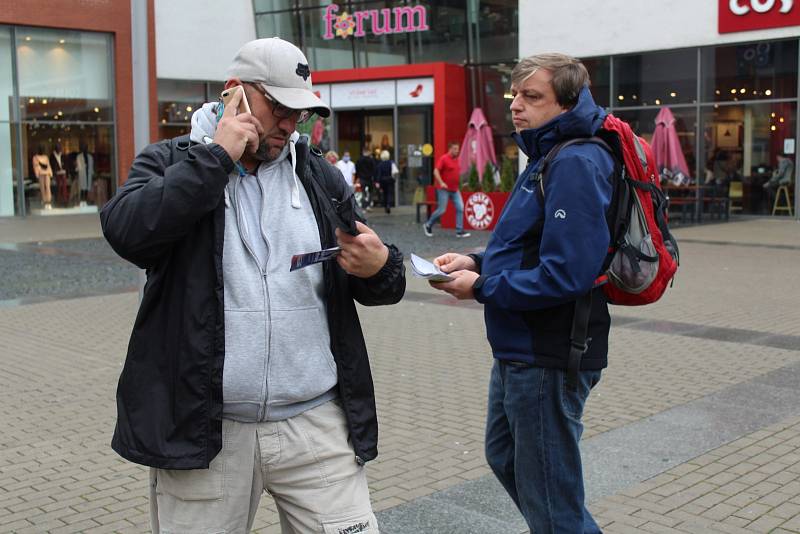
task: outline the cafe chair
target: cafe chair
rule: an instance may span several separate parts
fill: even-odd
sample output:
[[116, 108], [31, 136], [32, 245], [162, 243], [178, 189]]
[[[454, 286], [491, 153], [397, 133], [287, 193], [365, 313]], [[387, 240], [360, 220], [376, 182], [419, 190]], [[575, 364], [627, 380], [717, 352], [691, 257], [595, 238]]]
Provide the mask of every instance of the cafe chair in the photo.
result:
[[736, 211], [742, 211], [743, 207], [743, 184], [739, 181], [732, 181], [729, 185], [728, 201], [729, 215]]
[[780, 185], [777, 190], [774, 203], [772, 213], [773, 216], [780, 212], [788, 212], [789, 216], [793, 216], [793, 209], [790, 197], [789, 186], [785, 185]]

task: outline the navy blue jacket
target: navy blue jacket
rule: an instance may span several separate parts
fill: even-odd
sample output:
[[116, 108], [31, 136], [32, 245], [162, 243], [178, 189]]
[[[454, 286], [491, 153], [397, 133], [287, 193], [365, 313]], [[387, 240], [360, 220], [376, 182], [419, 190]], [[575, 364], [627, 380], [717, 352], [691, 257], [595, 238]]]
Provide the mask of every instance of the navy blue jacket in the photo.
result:
[[[476, 256], [481, 276], [475, 284], [475, 298], [484, 305], [487, 336], [496, 358], [519, 361], [539, 366], [566, 369], [575, 299], [591, 291], [607, 254], [610, 238], [606, 217], [613, 191], [611, 179], [614, 165], [611, 156], [595, 144], [572, 145], [562, 150], [551, 163], [545, 183], [544, 202], [538, 189], [537, 172], [548, 151], [558, 143], [576, 137], [590, 137], [599, 129], [606, 112], [595, 103], [587, 86], [581, 93], [576, 106], [539, 128], [526, 130], [513, 136], [529, 160], [527, 167], [518, 180], [484, 252]], [[581, 369], [601, 369], [607, 365], [608, 334], [610, 322], [606, 301], [600, 288], [594, 289], [589, 328], [589, 349], [582, 359]]]

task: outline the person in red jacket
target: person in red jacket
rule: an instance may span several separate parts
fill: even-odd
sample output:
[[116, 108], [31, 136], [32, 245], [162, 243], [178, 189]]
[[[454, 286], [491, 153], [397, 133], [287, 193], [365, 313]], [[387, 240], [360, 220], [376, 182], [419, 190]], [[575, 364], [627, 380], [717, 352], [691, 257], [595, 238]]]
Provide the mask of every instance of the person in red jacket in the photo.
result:
[[460, 194], [460, 175], [458, 157], [460, 147], [457, 142], [449, 142], [448, 147], [448, 152], [440, 157], [434, 169], [434, 183], [437, 193], [437, 208], [423, 226], [425, 236], [433, 237], [432, 227], [439, 220], [446, 210], [448, 200], [452, 201], [456, 211], [456, 237], [461, 238], [468, 237], [472, 234], [463, 231], [463, 201]]

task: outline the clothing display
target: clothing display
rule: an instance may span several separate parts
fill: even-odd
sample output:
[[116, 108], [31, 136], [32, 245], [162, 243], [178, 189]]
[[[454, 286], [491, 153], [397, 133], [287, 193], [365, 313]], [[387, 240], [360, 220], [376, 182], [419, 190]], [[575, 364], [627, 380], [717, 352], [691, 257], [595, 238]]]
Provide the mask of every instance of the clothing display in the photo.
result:
[[32, 159], [32, 164], [33, 174], [39, 179], [48, 178], [52, 178], [53, 173], [48, 156], [44, 154], [35, 154]]
[[52, 208], [51, 201], [52, 194], [51, 191], [51, 179], [53, 175], [52, 169], [50, 165], [49, 157], [45, 153], [44, 147], [41, 144], [36, 154], [32, 158], [32, 165], [31, 169], [32, 173], [37, 179], [43, 208], [48, 210]]
[[82, 196], [91, 189], [94, 175], [94, 158], [92, 154], [84, 150], [74, 155], [76, 176]]
[[50, 153], [49, 157], [50, 165], [54, 173], [56, 181], [56, 197], [58, 202], [62, 204], [68, 203], [69, 199], [68, 182], [67, 175], [66, 156], [61, 151], [60, 145], [56, 145], [56, 148]]

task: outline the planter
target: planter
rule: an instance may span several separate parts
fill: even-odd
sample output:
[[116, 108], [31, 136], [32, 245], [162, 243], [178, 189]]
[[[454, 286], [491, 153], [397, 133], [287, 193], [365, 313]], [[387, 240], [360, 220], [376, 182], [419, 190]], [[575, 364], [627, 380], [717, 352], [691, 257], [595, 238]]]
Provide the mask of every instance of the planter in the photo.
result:
[[[498, 192], [489, 193], [461, 191], [464, 207], [464, 230], [493, 230], [508, 199], [510, 193]], [[449, 202], [447, 208], [440, 222], [443, 228], [455, 229], [455, 207]], [[427, 186], [426, 191], [427, 199], [436, 202], [436, 190], [431, 186]]]

